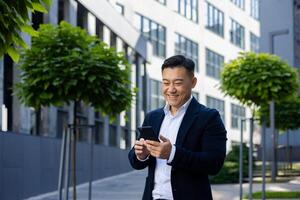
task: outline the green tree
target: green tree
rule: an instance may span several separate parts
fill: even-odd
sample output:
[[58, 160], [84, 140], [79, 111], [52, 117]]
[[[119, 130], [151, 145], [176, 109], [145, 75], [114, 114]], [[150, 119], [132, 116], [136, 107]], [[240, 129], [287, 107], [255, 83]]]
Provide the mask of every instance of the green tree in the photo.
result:
[[[78, 103], [82, 101], [86, 104], [92, 106], [97, 110], [109, 115], [114, 116], [125, 110], [130, 106], [132, 98], [132, 92], [128, 78], [130, 71], [130, 66], [122, 54], [109, 47], [94, 36], [89, 36], [87, 32], [78, 27], [73, 27], [69, 24], [62, 21], [58, 27], [50, 24], [41, 25], [39, 31], [39, 36], [32, 39], [32, 44], [31, 49], [26, 49], [22, 55], [21, 59], [20, 68], [22, 70], [20, 83], [15, 85], [15, 93], [19, 98], [21, 102], [28, 106], [38, 109], [42, 106], [47, 106], [51, 105], [58, 106], [68, 103], [74, 102], [74, 115], [76, 112]], [[74, 129], [73, 152], [72, 156], [74, 197], [76, 200], [76, 176], [75, 172], [76, 164], [76, 129]], [[76, 128], [76, 123], [75, 116], [73, 116], [74, 121], [73, 124]]]
[[[242, 103], [252, 107], [252, 118], [254, 118], [255, 108], [267, 104], [272, 101], [276, 101], [284, 99], [292, 95], [297, 91], [299, 84], [296, 70], [283, 61], [277, 56], [264, 53], [257, 54], [252, 52], [243, 52], [235, 59], [226, 64], [221, 74], [221, 89], [225, 94], [236, 98]], [[276, 174], [276, 164], [275, 165], [272, 170], [274, 170], [272, 174], [272, 180], [276, 179], [273, 174]], [[275, 158], [273, 163], [276, 163], [276, 158]]]
[[260, 106], [268, 103], [273, 100], [279, 100], [289, 96], [297, 91], [299, 83], [298, 83], [296, 70], [283, 61], [277, 56], [264, 53], [258, 54], [250, 52], [239, 53], [241, 54], [236, 58], [225, 65], [221, 74], [221, 89], [226, 94], [234, 97], [244, 104], [251, 106], [255, 105]]
[[21, 31], [22, 31], [32, 36], [36, 36], [37, 32], [33, 29], [29, 23], [30, 22], [29, 13], [37, 11], [42, 12], [47, 12], [46, 7], [50, 7], [51, 3], [51, 0], [0, 0], [0, 58], [6, 53], [17, 63], [19, 59], [19, 54], [17, 48], [19, 46], [26, 47], [26, 43], [23, 40], [20, 35]]
[[[292, 96], [292, 97], [275, 102], [275, 117], [276, 125], [275, 123], [276, 128], [282, 130], [282, 131], [298, 129], [300, 126], [300, 97], [294, 96]], [[269, 105], [265, 104], [259, 108], [259, 110], [258, 115], [261, 117], [265, 116], [269, 116]], [[266, 118], [266, 122], [268, 126], [269, 124], [269, 118]]]

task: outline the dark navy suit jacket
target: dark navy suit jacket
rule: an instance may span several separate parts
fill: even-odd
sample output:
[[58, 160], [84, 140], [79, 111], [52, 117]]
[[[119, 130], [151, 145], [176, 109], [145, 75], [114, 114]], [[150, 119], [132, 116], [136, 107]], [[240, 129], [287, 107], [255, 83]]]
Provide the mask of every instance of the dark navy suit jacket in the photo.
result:
[[[173, 196], [174, 200], [211, 200], [212, 198], [211, 190], [208, 176], [217, 174], [223, 165], [226, 153], [226, 131], [219, 114], [217, 110], [208, 108], [200, 104], [193, 98], [186, 112], [179, 129], [176, 141], [176, 151], [173, 161], [168, 165], [172, 165], [171, 174], [171, 183]], [[154, 176], [156, 161], [154, 157], [150, 156], [148, 160], [142, 162], [137, 159], [133, 147], [128, 155], [130, 163], [134, 169], [143, 169], [148, 167], [148, 176], [146, 179], [145, 188], [143, 196], [143, 200], [152, 200], [152, 191], [154, 187]], [[149, 125], [153, 127], [155, 132], [159, 134], [160, 128], [165, 115], [162, 107], [147, 114], [144, 121], [143, 126]]]

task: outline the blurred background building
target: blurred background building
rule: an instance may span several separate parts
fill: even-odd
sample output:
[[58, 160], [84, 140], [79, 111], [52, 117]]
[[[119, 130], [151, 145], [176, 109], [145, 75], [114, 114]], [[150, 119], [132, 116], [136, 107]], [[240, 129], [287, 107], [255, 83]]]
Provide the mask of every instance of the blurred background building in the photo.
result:
[[[261, 36], [260, 40], [261, 48], [261, 52], [273, 53], [281, 57], [283, 60], [287, 61], [290, 66], [297, 68], [300, 74], [300, 0], [290, 0], [286, 1], [274, 0], [262, 0], [260, 3], [260, 14]], [[292, 154], [290, 159], [296, 161], [300, 161], [300, 130], [290, 130], [283, 133], [279, 134], [278, 141], [279, 148], [278, 157], [279, 161], [286, 161], [287, 158], [284, 149], [289, 148]], [[267, 150], [272, 148], [271, 140], [267, 140], [266, 142]], [[267, 159], [270, 159], [272, 151], [268, 150], [266, 153]], [[271, 138], [271, 134], [267, 129], [267, 138]]]
[[[299, 1], [260, 0], [147, 0], [52, 0], [52, 5], [48, 14], [36, 13], [32, 14], [33, 27], [37, 29], [40, 23], [49, 23], [56, 24], [63, 20], [87, 30], [90, 34], [95, 35], [118, 51], [124, 52], [132, 66], [131, 78], [132, 86], [139, 88], [132, 104], [131, 109], [120, 114], [116, 121], [111, 123], [108, 117], [96, 112], [88, 106], [81, 105], [76, 117], [80, 124], [95, 124], [95, 155], [94, 178], [97, 179], [131, 170], [127, 160], [127, 153], [137, 136], [136, 127], [141, 125], [145, 114], [149, 111], [163, 106], [165, 102], [161, 92], [161, 65], [164, 59], [175, 54], [182, 54], [192, 59], [196, 64], [196, 75], [198, 82], [193, 92], [194, 97], [203, 104], [217, 109], [220, 113], [228, 131], [228, 150], [231, 145], [240, 140], [240, 119], [251, 116], [250, 109], [240, 105], [238, 101], [222, 94], [219, 89], [220, 81], [220, 73], [223, 63], [237, 57], [239, 52], [245, 51], [262, 52], [270, 52], [269, 32], [285, 29], [289, 29], [289, 34], [278, 37], [274, 40], [274, 52], [280, 55], [293, 66], [300, 66]], [[22, 106], [16, 97], [12, 95], [11, 85], [19, 81], [20, 72], [9, 57], [5, 56], [0, 64], [0, 123], [2, 132], [0, 136], [0, 199], [18, 199], [55, 190], [57, 186], [57, 178], [60, 147], [62, 134], [66, 125], [72, 122], [70, 106], [43, 108], [37, 112], [30, 108]], [[86, 182], [88, 174], [87, 138], [87, 130], [81, 130], [79, 135], [78, 164], [78, 183]], [[249, 123], [244, 126], [246, 141], [249, 134]], [[260, 136], [257, 132], [255, 136], [255, 143], [259, 144]], [[31, 38], [24, 36], [29, 44]], [[124, 117], [128, 118], [127, 122]]]

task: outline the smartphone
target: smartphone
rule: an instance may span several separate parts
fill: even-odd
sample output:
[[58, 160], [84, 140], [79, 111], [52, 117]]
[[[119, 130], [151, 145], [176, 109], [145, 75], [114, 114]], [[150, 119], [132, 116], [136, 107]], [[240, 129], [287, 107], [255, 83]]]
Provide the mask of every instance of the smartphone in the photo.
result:
[[159, 135], [156, 135], [152, 127], [153, 126], [141, 126], [143, 127], [138, 127], [138, 129], [140, 133], [140, 138], [144, 138], [146, 140], [151, 140], [155, 141], [160, 142], [158, 136]]

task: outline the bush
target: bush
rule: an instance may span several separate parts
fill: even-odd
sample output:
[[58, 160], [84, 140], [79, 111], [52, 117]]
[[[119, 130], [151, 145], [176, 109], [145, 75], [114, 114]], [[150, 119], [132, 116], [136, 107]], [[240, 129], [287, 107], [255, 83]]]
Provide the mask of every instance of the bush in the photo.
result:
[[[232, 150], [228, 153], [224, 163], [223, 167], [217, 175], [210, 178], [211, 183], [217, 184], [226, 183], [235, 183], [239, 182], [239, 145], [232, 145]], [[245, 145], [247, 144], [243, 144], [243, 177], [247, 177], [248, 175], [248, 168], [249, 148]]]

